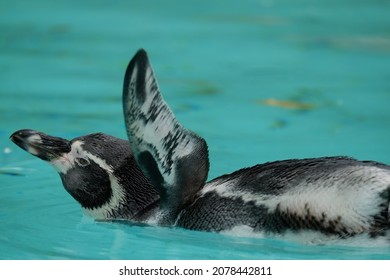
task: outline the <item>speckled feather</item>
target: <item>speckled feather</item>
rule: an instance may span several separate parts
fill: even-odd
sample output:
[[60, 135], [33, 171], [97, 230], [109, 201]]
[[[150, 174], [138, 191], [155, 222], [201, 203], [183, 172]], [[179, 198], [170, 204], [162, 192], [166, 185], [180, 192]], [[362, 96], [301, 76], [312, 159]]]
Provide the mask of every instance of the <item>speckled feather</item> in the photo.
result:
[[142, 170], [159, 192], [161, 200], [161, 206], [166, 213], [167, 223], [171, 223], [180, 209], [191, 201], [195, 195], [205, 184], [209, 167], [207, 144], [203, 139], [183, 127], [178, 123], [170, 109], [162, 98], [152, 69], [145, 51], [140, 50], [131, 61], [126, 71], [124, 84], [123, 99], [124, 116], [129, 140], [131, 148], [139, 165]]
[[[222, 176], [211, 181], [202, 189], [194, 203], [183, 212], [177, 222], [179, 226], [210, 228], [213, 223], [207, 225], [207, 215], [219, 217], [221, 230], [227, 230], [230, 226], [240, 224], [250, 226], [256, 231], [281, 234], [287, 231], [312, 230], [319, 231], [326, 234], [335, 234], [341, 237], [351, 236], [368, 231], [374, 237], [389, 228], [388, 214], [390, 186], [390, 170], [389, 166], [374, 162], [364, 162], [345, 157], [327, 157], [322, 158], [280, 161], [257, 165], [253, 167], [243, 169], [227, 175]], [[225, 201], [222, 205], [229, 205], [229, 211], [219, 211], [219, 201]], [[200, 220], [194, 226], [192, 216], [200, 216], [204, 218]], [[244, 208], [246, 213], [251, 215], [239, 215]], [[226, 228], [222, 229], [221, 224], [226, 224]]]

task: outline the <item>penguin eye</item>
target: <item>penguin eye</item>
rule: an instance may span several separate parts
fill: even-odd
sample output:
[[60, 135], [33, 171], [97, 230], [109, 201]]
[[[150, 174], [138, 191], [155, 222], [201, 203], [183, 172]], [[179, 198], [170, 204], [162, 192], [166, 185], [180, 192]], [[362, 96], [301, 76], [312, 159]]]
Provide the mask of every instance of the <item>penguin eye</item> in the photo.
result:
[[90, 164], [89, 160], [88, 159], [79, 157], [80, 158], [76, 158], [75, 161], [79, 166], [84, 167]]

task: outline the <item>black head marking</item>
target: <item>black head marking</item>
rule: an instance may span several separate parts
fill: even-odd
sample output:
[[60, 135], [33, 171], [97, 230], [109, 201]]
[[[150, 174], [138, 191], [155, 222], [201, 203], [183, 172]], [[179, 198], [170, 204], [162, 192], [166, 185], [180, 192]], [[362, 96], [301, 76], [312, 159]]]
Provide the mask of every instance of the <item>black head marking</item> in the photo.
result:
[[107, 171], [103, 169], [95, 162], [91, 161], [87, 166], [79, 166], [69, 170], [66, 174], [59, 173], [65, 188], [73, 198], [77, 200], [84, 208], [91, 209], [99, 208], [110, 200], [112, 195], [111, 183]]

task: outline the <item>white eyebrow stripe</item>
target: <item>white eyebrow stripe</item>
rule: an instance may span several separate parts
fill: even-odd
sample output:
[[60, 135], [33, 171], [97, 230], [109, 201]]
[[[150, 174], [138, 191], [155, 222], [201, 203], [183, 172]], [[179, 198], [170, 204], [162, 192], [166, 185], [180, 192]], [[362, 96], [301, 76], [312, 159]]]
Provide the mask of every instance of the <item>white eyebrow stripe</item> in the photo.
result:
[[71, 169], [75, 167], [75, 158], [80, 157], [87, 158], [93, 161], [97, 164], [103, 169], [112, 174], [114, 169], [104, 160], [86, 151], [82, 148], [83, 142], [79, 140], [72, 143], [70, 152], [62, 154], [62, 156], [53, 160], [51, 164], [59, 173], [66, 174]]
[[112, 174], [114, 171], [112, 166], [106, 163], [106, 161], [86, 151], [83, 151], [83, 154], [87, 156], [86, 157], [92, 160], [96, 163], [103, 169], [109, 172], [109, 174]]

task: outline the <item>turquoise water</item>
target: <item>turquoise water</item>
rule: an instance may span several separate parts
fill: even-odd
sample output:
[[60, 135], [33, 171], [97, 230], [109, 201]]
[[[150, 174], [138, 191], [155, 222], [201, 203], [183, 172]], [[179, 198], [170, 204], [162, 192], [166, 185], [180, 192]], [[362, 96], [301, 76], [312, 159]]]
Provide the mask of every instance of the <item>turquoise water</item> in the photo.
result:
[[211, 165], [209, 179], [243, 167], [274, 160], [332, 155], [344, 155], [390, 163], [390, 22], [388, 1], [311, 1], [307, 0], [291, 1], [175, 1], [9, 1], [0, 2], [0, 112], [1, 116], [0, 137], [0, 259], [390, 259], [390, 247], [311, 246], [277, 240], [248, 238], [189, 231], [177, 228], [161, 228], [111, 223], [97, 223], [82, 215], [79, 205], [64, 191], [59, 177], [51, 167], [17, 148], [7, 137], [17, 129], [28, 128], [67, 138], [99, 131], [126, 139], [121, 108], [122, 80], [127, 63], [138, 48], [144, 47], [149, 53], [165, 99], [183, 124], [204, 137], [209, 145]]

